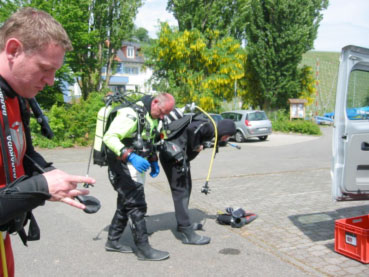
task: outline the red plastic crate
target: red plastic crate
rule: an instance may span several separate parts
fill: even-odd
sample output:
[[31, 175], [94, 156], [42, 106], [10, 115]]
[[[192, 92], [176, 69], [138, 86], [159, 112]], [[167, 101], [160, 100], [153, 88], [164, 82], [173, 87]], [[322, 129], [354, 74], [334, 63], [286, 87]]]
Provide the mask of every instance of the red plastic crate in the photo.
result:
[[369, 215], [366, 215], [357, 217], [341, 219], [335, 221], [335, 251], [339, 253], [366, 264], [369, 263]]

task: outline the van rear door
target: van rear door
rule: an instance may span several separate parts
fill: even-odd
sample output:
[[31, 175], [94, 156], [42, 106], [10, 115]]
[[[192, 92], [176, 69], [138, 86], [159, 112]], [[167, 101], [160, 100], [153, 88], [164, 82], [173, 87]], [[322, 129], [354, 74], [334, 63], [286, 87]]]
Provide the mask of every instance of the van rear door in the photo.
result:
[[334, 199], [340, 201], [369, 199], [369, 49], [353, 46], [347, 46], [342, 49], [337, 88], [333, 138], [333, 155], [331, 171], [332, 175], [332, 194]]

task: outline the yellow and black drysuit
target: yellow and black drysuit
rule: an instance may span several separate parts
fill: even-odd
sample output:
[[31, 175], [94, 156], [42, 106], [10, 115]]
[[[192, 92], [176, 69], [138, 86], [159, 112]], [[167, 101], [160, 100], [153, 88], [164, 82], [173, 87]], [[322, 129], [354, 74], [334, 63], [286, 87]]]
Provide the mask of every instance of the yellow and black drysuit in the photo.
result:
[[[135, 243], [138, 248], [138, 258], [145, 260], [158, 260], [169, 257], [169, 253], [157, 255], [151, 251], [144, 251], [149, 248], [145, 217], [147, 210], [147, 206], [144, 193], [145, 173], [145, 168], [138, 170], [130, 158], [134, 156], [142, 161], [143, 158], [151, 164], [151, 176], [154, 170], [153, 164], [157, 163], [156, 149], [154, 144], [159, 137], [157, 132], [158, 120], [151, 117], [150, 112], [152, 97], [145, 96], [133, 106], [119, 108], [112, 112], [113, 118], [103, 138], [103, 141], [107, 147], [107, 156], [109, 179], [118, 194], [117, 201], [117, 207], [108, 232], [108, 243], [118, 241], [123, 233], [130, 217], [132, 224], [132, 231]], [[115, 244], [115, 246], [106, 246], [106, 250], [110, 251], [127, 252]], [[160, 168], [157, 167], [156, 176]]]

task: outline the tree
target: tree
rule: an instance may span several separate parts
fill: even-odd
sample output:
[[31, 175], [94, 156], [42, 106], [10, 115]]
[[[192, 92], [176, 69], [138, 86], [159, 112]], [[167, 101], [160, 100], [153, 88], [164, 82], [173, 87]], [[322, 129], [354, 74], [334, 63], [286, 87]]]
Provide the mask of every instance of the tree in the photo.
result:
[[305, 76], [298, 67], [302, 58], [302, 54], [313, 48], [314, 41], [317, 35], [317, 29], [322, 18], [321, 11], [326, 8], [328, 4], [328, 0], [251, 0], [251, 7], [247, 13], [246, 22], [247, 50], [249, 65], [255, 75], [253, 79], [258, 81], [257, 87], [258, 89], [246, 95], [244, 99], [256, 103], [261, 107], [265, 109], [274, 108], [288, 108], [288, 98], [297, 98], [302, 94], [301, 87], [301, 76]]
[[[64, 64], [56, 73], [55, 77], [55, 81], [53, 86], [49, 87], [48, 86], [44, 88], [44, 93], [38, 94], [37, 97], [38, 102], [43, 106], [41, 107], [48, 109], [55, 103], [62, 103], [64, 102], [62, 90], [62, 85], [63, 81], [69, 82], [73, 81], [70, 74], [70, 70], [67, 65]], [[13, 13], [20, 7], [26, 5], [25, 1], [14, 0], [16, 1], [0, 1], [0, 22], [4, 22]], [[48, 4], [47, 2], [39, 1], [35, 1], [35, 5], [40, 7], [40, 9]], [[51, 9], [49, 8], [44, 9], [45, 10]]]
[[205, 34], [207, 30], [218, 30], [220, 38], [227, 36], [232, 36], [241, 41], [245, 35], [245, 21], [243, 20], [248, 6], [248, 0], [168, 0], [167, 9], [168, 11], [173, 13], [174, 17], [178, 20], [179, 31], [198, 29], [201, 33]]
[[138, 42], [148, 43], [150, 40], [150, 38], [148, 32], [145, 28], [141, 27], [137, 28], [135, 28], [134, 32], [134, 36], [137, 38]]
[[[106, 87], [109, 81], [111, 71], [114, 66], [114, 60], [117, 50], [121, 48], [121, 44], [123, 40], [131, 38], [134, 26], [133, 20], [137, 13], [138, 9], [142, 4], [142, 0], [127, 0], [123, 1], [113, 0], [52, 0], [48, 1], [38, 0], [6, 0], [0, 2], [0, 19], [4, 20], [19, 7], [24, 6], [30, 6], [44, 10], [56, 18], [63, 26], [67, 32], [72, 42], [74, 50], [66, 54], [66, 63], [67, 68], [71, 69], [81, 88], [83, 97], [85, 100], [90, 92], [99, 90], [101, 86]], [[102, 67], [107, 67], [107, 75], [106, 80], [102, 82], [101, 77]]]
[[303, 67], [299, 69], [300, 78], [299, 76], [300, 84], [299, 83], [300, 87], [299, 89], [300, 93], [300, 98], [306, 99], [308, 102], [307, 101], [307, 106], [313, 104], [315, 97], [316, 92], [316, 88], [315, 85], [316, 81], [314, 77], [313, 69], [309, 66], [303, 66]]
[[[107, 87], [109, 82], [111, 73], [115, 66], [114, 59], [116, 55], [116, 51], [121, 48], [123, 40], [131, 38], [134, 26], [133, 20], [137, 13], [138, 9], [142, 4], [142, 0], [127, 0], [123, 1], [111, 0], [84, 0], [68, 1], [64, 5], [59, 6], [60, 21], [70, 35], [73, 43], [74, 51], [68, 54], [68, 62], [73, 72], [77, 75], [84, 99], [86, 99], [90, 92], [99, 90], [100, 86]], [[102, 83], [101, 74], [103, 67], [106, 67], [106, 79]], [[81, 1], [86, 4], [81, 6]], [[82, 22], [79, 21], [82, 17]]]
[[[197, 29], [181, 32], [170, 27], [165, 23], [163, 23], [160, 30], [159, 37], [155, 44], [150, 49], [150, 59], [148, 64], [154, 68], [154, 78], [159, 84], [158, 89], [172, 93], [179, 104], [183, 104], [195, 102], [207, 111], [213, 111], [218, 110], [222, 99], [231, 100], [234, 94], [234, 82], [244, 76], [243, 65], [246, 56], [238, 41], [231, 37], [226, 37], [218, 39], [219, 33], [216, 31], [207, 32], [205, 36]], [[207, 46], [208, 38], [216, 42], [211, 48]]]

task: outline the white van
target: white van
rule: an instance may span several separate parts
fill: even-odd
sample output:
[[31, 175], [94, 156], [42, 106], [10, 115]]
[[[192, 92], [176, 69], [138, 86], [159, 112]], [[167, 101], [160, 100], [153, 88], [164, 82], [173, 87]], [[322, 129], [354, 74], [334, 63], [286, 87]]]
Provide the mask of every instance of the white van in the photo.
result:
[[334, 199], [339, 201], [350, 200], [358, 200], [369, 199], [369, 49], [349, 45], [343, 48], [341, 54], [339, 71], [334, 119], [333, 144], [333, 155], [331, 171], [332, 177], [332, 194]]

